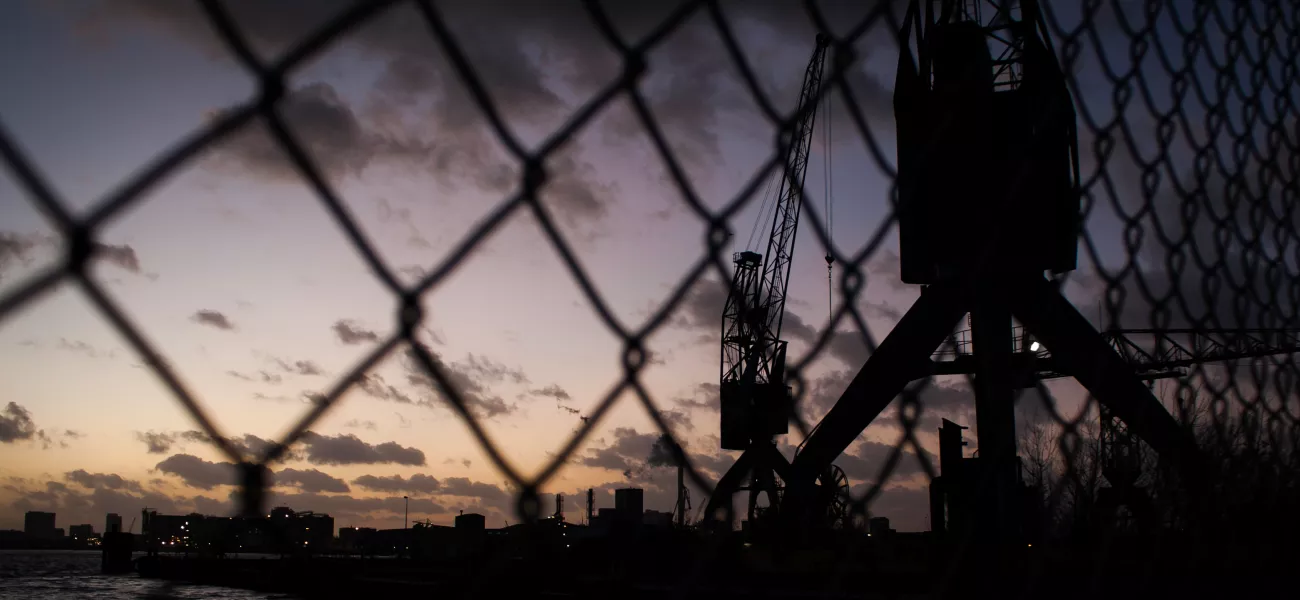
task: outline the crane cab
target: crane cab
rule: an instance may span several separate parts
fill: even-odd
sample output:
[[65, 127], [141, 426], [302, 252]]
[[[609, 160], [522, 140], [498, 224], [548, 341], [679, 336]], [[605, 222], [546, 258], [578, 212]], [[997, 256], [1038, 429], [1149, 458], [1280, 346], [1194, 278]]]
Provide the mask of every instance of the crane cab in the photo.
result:
[[1002, 272], [1064, 272], [1076, 268], [1080, 208], [1074, 109], [1063, 75], [1029, 15], [1004, 27], [1012, 32], [1014, 43], [996, 58], [990, 51], [990, 28], [970, 19], [921, 24], [921, 12], [914, 1], [906, 23], [917, 23], [914, 33], [920, 61], [915, 60], [908, 44], [900, 51], [894, 100], [898, 150], [898, 211], [902, 281], [914, 284], [931, 284], [974, 267], [973, 261], [991, 251], [987, 266]]

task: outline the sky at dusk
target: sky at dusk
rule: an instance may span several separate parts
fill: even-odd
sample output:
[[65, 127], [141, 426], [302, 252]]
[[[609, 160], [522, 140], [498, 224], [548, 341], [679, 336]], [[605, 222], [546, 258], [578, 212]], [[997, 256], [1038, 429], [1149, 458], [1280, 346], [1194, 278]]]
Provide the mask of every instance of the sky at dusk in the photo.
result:
[[[91, 272], [196, 396], [222, 433], [251, 452], [284, 435], [306, 409], [396, 329], [398, 300], [380, 283], [258, 120], [176, 170], [100, 232], [103, 249]], [[231, 513], [234, 472], [167, 389], [74, 286], [68, 283], [0, 321], [0, 528], [21, 528], [25, 510], [56, 510], [60, 528], [87, 521], [102, 529], [104, 511], [136, 516], [146, 506], [168, 512]], [[434, 267], [520, 183], [519, 166], [498, 142], [412, 3], [398, 3], [293, 71], [280, 112], [380, 256], [410, 284]], [[140, 168], [233, 107], [257, 99], [258, 84], [225, 47], [195, 3], [141, 0], [13, 0], [0, 8], [0, 123], [74, 212], [86, 213]], [[622, 377], [622, 340], [598, 317], [532, 213], [514, 211], [422, 302], [428, 317], [419, 339], [438, 357], [497, 447], [527, 477], [542, 469]], [[514, 519], [513, 490], [400, 346], [354, 386], [276, 466], [274, 504], [333, 514], [338, 525], [400, 527], [404, 494], [411, 498], [411, 517], [447, 524], [459, 510], [485, 512], [494, 527]], [[541, 201], [621, 327], [636, 330], [659, 309], [705, 251], [706, 225], [687, 206], [625, 97], [605, 108], [551, 159]], [[898, 52], [891, 33], [877, 25], [854, 46], [859, 60], [845, 79], [883, 154], [876, 158], [855, 129], [839, 95], [819, 114], [806, 185], [809, 207], [796, 245], [784, 333], [797, 362], [845, 298], [828, 290], [823, 247], [807, 224], [833, 205], [830, 238], [844, 256], [858, 252], [886, 222], [894, 146], [892, 91]], [[620, 60], [577, 3], [485, 1], [437, 3], [515, 136], [534, 148], [620, 73]], [[774, 132], [735, 71], [705, 11], [699, 11], [652, 52], [641, 88], [695, 192], [711, 211], [727, 206], [773, 153]], [[736, 455], [718, 450], [717, 384], [723, 287], [710, 271], [649, 339], [644, 385], [706, 479], [716, 481]], [[626, 393], [542, 491], [565, 494], [569, 519], [579, 519], [585, 489], [597, 488], [597, 506], [612, 506], [615, 487], [646, 487], [648, 509], [671, 511], [676, 477], [651, 451], [658, 432], [635, 397]], [[764, 92], [781, 111], [793, 110], [816, 30], [799, 2], [721, 2]], [[0, 172], [0, 296], [13, 292], [61, 259], [61, 241], [6, 169]], [[226, 2], [259, 57], [272, 61], [349, 4], [341, 0]], [[1098, 15], [1075, 74], [1081, 118], [1109, 124], [1116, 110], [1098, 47], [1122, 64], [1127, 47], [1122, 20], [1109, 10]], [[1126, 147], [1107, 160], [1114, 185], [1097, 185], [1087, 229], [1103, 267], [1127, 262], [1118, 215], [1135, 200], [1139, 174]], [[803, 374], [810, 383], [803, 410], [813, 422], [828, 410], [869, 354], [859, 332], [844, 320]], [[864, 266], [868, 284], [856, 300], [874, 340], [882, 339], [919, 292], [898, 280], [897, 240], [892, 231]], [[873, 508], [903, 530], [926, 530], [926, 477], [914, 455], [902, 461]], [[1154, 84], [1123, 113], [1128, 129], [1113, 131], [1141, 152], [1156, 149], [1154, 112], [1170, 105], [1170, 85], [1156, 57], [1140, 66]], [[839, 459], [859, 492], [874, 479], [901, 431], [891, 409]], [[919, 434], [926, 453], [937, 452], [938, 415], [974, 426], [973, 399], [964, 380], [937, 380], [923, 398], [934, 407]], [[1189, 102], [1170, 154], [1171, 179], [1185, 178], [1190, 145], [1227, 144], [1230, 134], [1205, 134], [1203, 103]], [[619, 33], [640, 40], [667, 17], [674, 2], [606, 2]], [[732, 249], [765, 251], [767, 214], [760, 195], [732, 219]], [[1065, 293], [1096, 323], [1102, 290], [1086, 251]], [[836, 33], [846, 32], [872, 8], [871, 2], [823, 3]], [[1078, 410], [1083, 392], [1069, 380], [1048, 383], [1060, 410]], [[1164, 258], [1152, 241], [1135, 254], [1138, 266], [1160, 271]], [[1086, 126], [1080, 140], [1084, 176], [1100, 169]], [[1051, 3], [1060, 28], [1078, 23], [1078, 3]], [[1155, 25], [1175, 48], [1179, 29], [1166, 18]], [[1042, 422], [1040, 409], [1022, 409], [1024, 423]]]

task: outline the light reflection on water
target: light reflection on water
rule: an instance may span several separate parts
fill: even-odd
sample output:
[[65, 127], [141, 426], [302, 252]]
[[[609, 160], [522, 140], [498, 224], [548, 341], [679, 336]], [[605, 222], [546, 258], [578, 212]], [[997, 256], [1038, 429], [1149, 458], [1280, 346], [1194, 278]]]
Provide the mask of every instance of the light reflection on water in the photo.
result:
[[294, 598], [291, 596], [208, 586], [182, 585], [166, 586], [160, 581], [142, 579], [135, 575], [104, 575], [100, 573], [101, 556], [99, 551], [29, 550], [0, 550], [0, 600], [37, 598], [104, 599], [172, 598], [190, 600], [210, 599], [265, 600]]

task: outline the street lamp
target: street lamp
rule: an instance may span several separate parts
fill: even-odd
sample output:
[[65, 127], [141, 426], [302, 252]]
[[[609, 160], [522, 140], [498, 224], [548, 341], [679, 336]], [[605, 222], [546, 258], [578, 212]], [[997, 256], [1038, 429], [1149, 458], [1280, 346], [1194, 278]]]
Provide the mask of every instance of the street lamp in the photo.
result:
[[409, 496], [403, 496], [405, 506], [404, 511], [404, 529], [408, 529], [409, 504]]

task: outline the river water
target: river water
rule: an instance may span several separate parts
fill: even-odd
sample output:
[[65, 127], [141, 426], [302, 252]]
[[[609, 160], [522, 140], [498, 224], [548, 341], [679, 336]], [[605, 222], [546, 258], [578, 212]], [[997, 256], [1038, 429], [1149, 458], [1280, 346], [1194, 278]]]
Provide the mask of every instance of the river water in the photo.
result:
[[271, 594], [208, 586], [172, 585], [156, 580], [142, 579], [135, 575], [104, 575], [100, 573], [100, 551], [23, 550], [0, 550], [0, 600], [39, 598], [125, 600], [147, 598], [152, 600], [177, 599], [191, 600], [208, 599], [262, 600], [294, 598], [281, 594]]

